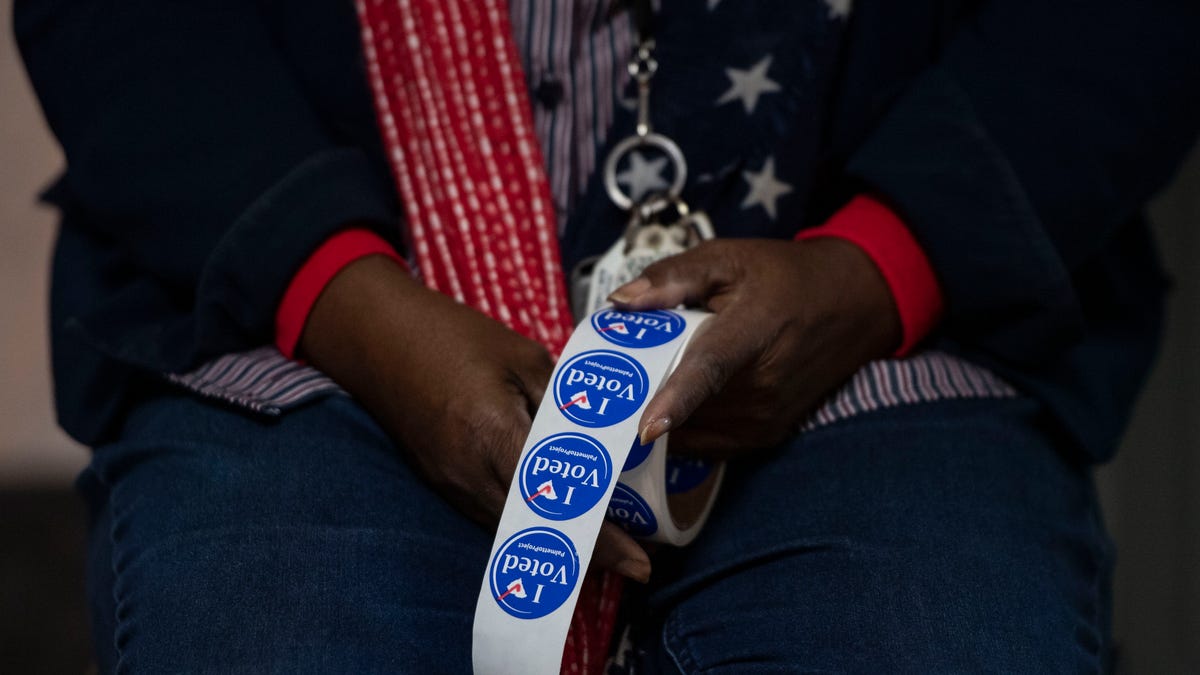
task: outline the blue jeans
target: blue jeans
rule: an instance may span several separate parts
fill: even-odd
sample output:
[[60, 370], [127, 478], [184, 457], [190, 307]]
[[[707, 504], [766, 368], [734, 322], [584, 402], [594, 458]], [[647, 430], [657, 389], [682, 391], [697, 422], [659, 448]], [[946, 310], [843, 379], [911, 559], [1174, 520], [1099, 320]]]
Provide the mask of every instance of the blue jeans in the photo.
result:
[[[1089, 470], [1058, 452], [1034, 402], [1024, 399], [926, 403], [876, 412], [806, 434], [790, 444], [733, 467], [710, 523], [693, 547], [658, 551], [651, 585], [630, 588], [628, 602], [637, 609], [633, 657], [647, 673], [842, 672], [1088, 672], [1103, 670], [1109, 648], [1109, 577], [1113, 553], [1100, 521]], [[468, 673], [473, 609], [492, 536], [456, 513], [419, 480], [380, 428], [351, 399], [333, 397], [272, 422], [253, 418], [184, 396], [162, 396], [136, 408], [116, 443], [99, 448], [79, 484], [93, 511], [89, 558], [89, 597], [102, 673]]]

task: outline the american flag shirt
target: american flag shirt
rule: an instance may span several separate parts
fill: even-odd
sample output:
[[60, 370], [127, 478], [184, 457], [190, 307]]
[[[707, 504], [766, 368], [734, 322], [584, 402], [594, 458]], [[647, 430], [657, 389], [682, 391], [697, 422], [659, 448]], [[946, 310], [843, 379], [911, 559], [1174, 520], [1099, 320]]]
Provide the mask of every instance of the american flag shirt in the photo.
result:
[[[657, 130], [677, 139], [696, 171], [684, 195], [711, 212], [719, 235], [723, 219], [765, 234], [802, 211], [817, 149], [782, 154], [766, 144], [754, 143], [755, 128], [771, 128], [783, 117], [804, 119], [799, 131], [813, 140], [821, 136], [820, 104], [832, 82], [839, 42], [852, 10], [850, 0], [807, 0], [803, 33], [780, 45], [754, 39], [727, 49], [729, 61], [719, 68], [703, 68], [669, 58], [672, 27], [689, 26], [692, 39], [715, 41], [734, 33], [729, 21], [768, 22], [774, 17], [745, 10], [732, 0], [707, 0], [664, 9], [660, 72], [655, 78], [667, 92], [659, 118], [690, 121], [691, 108], [706, 107], [701, 123], [664, 125]], [[554, 199], [567, 263], [574, 264], [583, 252], [595, 253], [615, 240], [624, 224], [599, 205], [598, 170], [621, 125], [629, 126], [634, 105], [627, 65], [637, 42], [628, 12], [611, 12], [611, 0], [509, 0], [510, 18], [534, 108], [534, 121]], [[905, 358], [877, 360], [866, 365], [812, 413], [803, 428], [808, 430], [880, 408], [950, 399], [1012, 397], [1016, 390], [988, 370], [942, 351], [919, 351]], [[273, 417], [317, 398], [346, 393], [319, 370], [284, 357], [273, 345], [224, 355], [185, 373], [168, 374], [167, 379], [198, 394]], [[621, 186], [634, 193], [664, 184], [663, 162], [636, 156], [637, 165], [622, 167]], [[783, 85], [779, 72], [800, 70], [807, 89], [801, 93]], [[671, 97], [672, 88], [688, 94]]]

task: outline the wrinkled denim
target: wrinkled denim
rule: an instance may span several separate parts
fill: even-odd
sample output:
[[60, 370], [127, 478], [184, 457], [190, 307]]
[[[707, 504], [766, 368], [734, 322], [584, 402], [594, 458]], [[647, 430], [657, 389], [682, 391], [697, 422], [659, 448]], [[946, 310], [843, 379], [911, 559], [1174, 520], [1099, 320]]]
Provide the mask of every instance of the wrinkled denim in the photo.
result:
[[[626, 655], [645, 672], [686, 673], [835, 672], [1096, 672], [1104, 669], [1109, 648], [1111, 545], [1103, 530], [1088, 468], [1066, 459], [1032, 400], [1011, 399], [930, 403], [874, 412], [820, 430], [732, 467], [709, 526], [688, 550], [657, 552], [652, 584], [628, 586], [635, 648]], [[78, 485], [93, 510], [89, 550], [89, 598], [100, 671], [110, 673], [468, 673], [474, 605], [492, 536], [454, 511], [420, 481], [377, 425], [350, 399], [336, 396], [274, 421], [265, 421], [185, 396], [160, 396], [137, 407], [116, 443], [99, 447]]]

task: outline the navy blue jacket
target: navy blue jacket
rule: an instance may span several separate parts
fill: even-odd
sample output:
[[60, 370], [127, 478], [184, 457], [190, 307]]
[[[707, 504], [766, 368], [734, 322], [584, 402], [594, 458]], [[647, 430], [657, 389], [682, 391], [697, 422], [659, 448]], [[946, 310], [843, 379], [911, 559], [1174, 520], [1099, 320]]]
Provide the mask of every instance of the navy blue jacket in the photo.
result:
[[[789, 19], [792, 0], [739, 0], [736, 22], [706, 33], [689, 26], [686, 3], [665, 0], [659, 37], [662, 78], [656, 90], [655, 126], [678, 137], [685, 150], [716, 144], [704, 187], [689, 183], [688, 197], [711, 210], [722, 236], [786, 236], [822, 221], [850, 195], [866, 188], [891, 201], [926, 251], [943, 286], [948, 312], [931, 344], [988, 366], [1045, 403], [1076, 450], [1095, 460], [1111, 454], [1156, 347], [1165, 284], [1140, 212], [1148, 198], [1169, 179], [1200, 127], [1200, 4], [1184, 0], [907, 0], [858, 0], [820, 104], [820, 139], [798, 139], [786, 104], [756, 128], [725, 133], [701, 112], [713, 93], [689, 88], [691, 68], [767, 45], [797, 61], [783, 89], [798, 102], [805, 96], [804, 27]], [[183, 371], [210, 357], [271, 342], [274, 310], [292, 274], [322, 240], [351, 223], [373, 228], [401, 248], [401, 212], [374, 119], [352, 2], [334, 2], [16, 0], [15, 23], [19, 46], [51, 127], [65, 149], [67, 169], [45, 196], [63, 212], [52, 281], [53, 358], [59, 421], [76, 439], [93, 444], [113, 436], [129, 403], [157, 387], [161, 373]], [[788, 174], [804, 191], [775, 221], [744, 222], [728, 212], [727, 176], [740, 175], [740, 158], [767, 147], [780, 157], [803, 145], [812, 149]], [[607, 244], [619, 218], [594, 184], [562, 242], [567, 265]]]

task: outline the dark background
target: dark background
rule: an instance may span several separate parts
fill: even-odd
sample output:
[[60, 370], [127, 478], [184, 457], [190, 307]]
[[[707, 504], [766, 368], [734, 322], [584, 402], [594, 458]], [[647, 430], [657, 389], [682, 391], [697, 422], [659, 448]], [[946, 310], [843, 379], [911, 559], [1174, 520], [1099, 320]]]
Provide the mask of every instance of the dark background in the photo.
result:
[[[54, 214], [34, 206], [33, 196], [62, 162], [38, 112], [11, 41], [10, 0], [0, 0], [0, 367], [0, 674], [83, 673], [88, 665], [88, 642], [82, 580], [83, 512], [70, 490], [71, 479], [86, 460], [86, 452], [56, 430], [51, 413], [45, 329], [46, 267], [53, 235]], [[1200, 673], [1200, 494], [1192, 490], [1200, 481], [1200, 235], [1200, 156], [1197, 152], [1176, 182], [1157, 199], [1152, 210], [1165, 260], [1176, 279], [1167, 342], [1118, 460], [1098, 472], [1110, 530], [1118, 543], [1115, 633], [1120, 648], [1119, 673]]]

